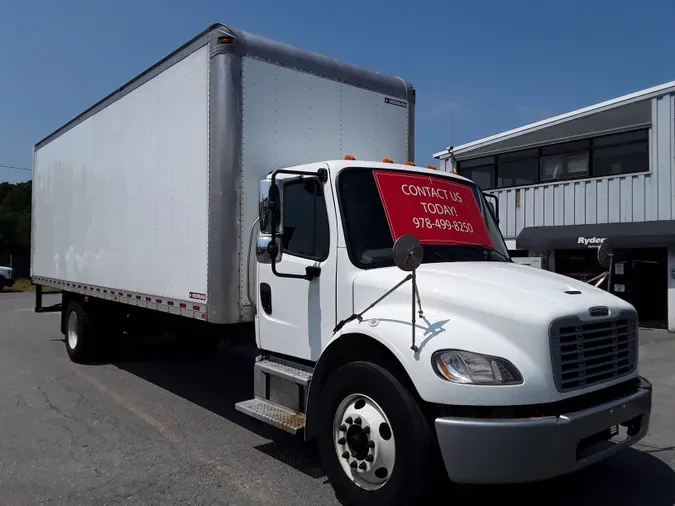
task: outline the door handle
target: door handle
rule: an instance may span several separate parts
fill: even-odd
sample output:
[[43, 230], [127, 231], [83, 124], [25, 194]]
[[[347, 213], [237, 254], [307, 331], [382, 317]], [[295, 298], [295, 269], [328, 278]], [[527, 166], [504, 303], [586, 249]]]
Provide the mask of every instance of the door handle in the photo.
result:
[[272, 307], [271, 288], [269, 284], [265, 283], [260, 283], [260, 297], [261, 305], [263, 309], [266, 314], [271, 315], [272, 313]]

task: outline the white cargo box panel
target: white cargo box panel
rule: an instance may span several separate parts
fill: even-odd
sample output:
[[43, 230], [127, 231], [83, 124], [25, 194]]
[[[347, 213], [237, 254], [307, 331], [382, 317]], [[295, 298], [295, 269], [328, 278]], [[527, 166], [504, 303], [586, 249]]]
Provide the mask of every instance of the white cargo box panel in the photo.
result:
[[[360, 160], [379, 160], [390, 158], [402, 163], [409, 158], [409, 116], [408, 103], [373, 91], [246, 56], [242, 63], [243, 104], [242, 161], [243, 177], [242, 208], [244, 229], [242, 233], [246, 234], [258, 215], [258, 184], [271, 170], [327, 160], [340, 159], [349, 154]], [[251, 275], [243, 262], [240, 283], [245, 287], [247, 275]], [[241, 290], [241, 304], [245, 307], [248, 303], [248, 296]]]
[[140, 86], [35, 151], [34, 160], [33, 241], [32, 276], [128, 291], [179, 300], [189, 300], [191, 292], [207, 294], [208, 158], [208, 47], [204, 46]]
[[413, 160], [414, 90], [409, 82], [218, 24], [217, 23], [37, 144], [34, 156], [32, 275], [35, 282], [151, 308], [221, 323], [249, 322], [254, 315], [255, 261], [249, 249], [249, 235], [257, 215], [258, 183], [273, 169], [354, 155], [358, 159]]

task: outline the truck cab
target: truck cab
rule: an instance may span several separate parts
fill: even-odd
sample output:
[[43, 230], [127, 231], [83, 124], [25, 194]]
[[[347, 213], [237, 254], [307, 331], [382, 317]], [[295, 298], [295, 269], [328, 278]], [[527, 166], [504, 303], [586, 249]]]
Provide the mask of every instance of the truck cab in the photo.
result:
[[652, 386], [638, 375], [638, 317], [632, 305], [594, 286], [558, 274], [512, 263], [498, 225], [497, 211], [473, 182], [460, 176], [407, 165], [346, 159], [275, 170], [260, 184], [260, 212], [249, 261], [255, 254], [256, 268], [250, 272], [250, 296], [254, 299], [257, 347], [263, 351], [256, 365], [255, 399], [237, 404], [237, 409], [290, 432], [305, 431], [305, 437], [317, 439], [324, 467], [338, 495], [349, 504], [364, 504], [376, 499], [383, 504], [403, 504], [425, 487], [435, 465], [444, 466], [451, 481], [466, 483], [512, 483], [544, 479], [577, 470], [641, 439], [648, 431]]

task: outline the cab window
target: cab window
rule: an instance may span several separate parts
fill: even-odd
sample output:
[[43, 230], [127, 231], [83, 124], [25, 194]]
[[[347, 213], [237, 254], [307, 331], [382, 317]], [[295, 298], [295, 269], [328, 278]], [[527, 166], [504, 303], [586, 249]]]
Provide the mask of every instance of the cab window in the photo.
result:
[[324, 260], [328, 257], [330, 242], [330, 232], [325, 199], [323, 189], [323, 184], [315, 179], [307, 179], [288, 182], [284, 184], [283, 212], [284, 232], [282, 238], [282, 251], [286, 254], [318, 261]]

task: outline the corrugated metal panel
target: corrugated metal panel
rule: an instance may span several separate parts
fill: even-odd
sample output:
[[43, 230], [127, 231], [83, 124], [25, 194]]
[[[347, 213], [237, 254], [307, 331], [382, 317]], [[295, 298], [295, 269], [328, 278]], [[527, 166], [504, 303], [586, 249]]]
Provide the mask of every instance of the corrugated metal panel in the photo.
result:
[[657, 220], [667, 220], [675, 218], [675, 179], [673, 175], [675, 118], [675, 96], [669, 95], [652, 100], [652, 127], [650, 131], [650, 173], [617, 176], [595, 179], [563, 182], [519, 188], [511, 188], [489, 191], [497, 196], [500, 202], [500, 227], [506, 239], [514, 239], [525, 226], [567, 225]]

